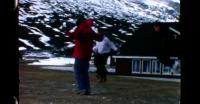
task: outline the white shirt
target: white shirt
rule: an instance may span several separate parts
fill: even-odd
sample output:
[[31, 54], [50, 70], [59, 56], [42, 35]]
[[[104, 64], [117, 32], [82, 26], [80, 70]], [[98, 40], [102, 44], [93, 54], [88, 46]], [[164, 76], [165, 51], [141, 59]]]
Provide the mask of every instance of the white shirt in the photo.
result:
[[100, 54], [108, 53], [113, 49], [115, 51], [117, 51], [117, 47], [115, 46], [113, 42], [112, 42], [105, 36], [104, 36], [102, 41], [98, 42], [95, 43], [97, 44], [93, 47], [93, 51]]

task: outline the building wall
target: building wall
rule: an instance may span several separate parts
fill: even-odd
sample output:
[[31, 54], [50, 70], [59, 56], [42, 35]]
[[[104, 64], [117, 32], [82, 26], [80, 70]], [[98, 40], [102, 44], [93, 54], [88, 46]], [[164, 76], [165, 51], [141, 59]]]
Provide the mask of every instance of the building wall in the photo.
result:
[[132, 65], [132, 60], [130, 59], [116, 59], [116, 74], [123, 75], [130, 75], [131, 73], [131, 65], [132, 67], [131, 63]]
[[138, 56], [133, 56], [127, 57], [121, 56], [123, 57], [114, 58], [116, 61], [116, 74], [121, 75], [145, 75], [162, 76], [168, 76], [175, 77], [173, 76], [180, 77], [181, 74], [180, 63], [181, 65], [180, 60], [176, 59], [178, 58], [172, 59], [174, 62], [173, 68], [169, 68], [168, 66], [164, 66], [163, 64], [158, 61], [156, 57], [152, 57]]

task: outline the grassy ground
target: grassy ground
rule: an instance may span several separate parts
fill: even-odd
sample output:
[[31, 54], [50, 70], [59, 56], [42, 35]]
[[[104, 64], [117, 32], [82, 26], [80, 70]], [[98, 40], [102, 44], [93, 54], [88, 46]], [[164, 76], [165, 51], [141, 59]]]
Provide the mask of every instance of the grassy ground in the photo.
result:
[[20, 65], [19, 73], [20, 77], [20, 104], [179, 104], [180, 96], [180, 83], [175, 82], [155, 81], [140, 79], [129, 78], [125, 77], [121, 77], [113, 75], [108, 75], [108, 83], [98, 83], [95, 77], [95, 73], [90, 73], [90, 77], [91, 85], [92, 95], [77, 95], [73, 93], [74, 85], [74, 78], [72, 72], [62, 71], [57, 71], [41, 69], [39, 66], [34, 66]]

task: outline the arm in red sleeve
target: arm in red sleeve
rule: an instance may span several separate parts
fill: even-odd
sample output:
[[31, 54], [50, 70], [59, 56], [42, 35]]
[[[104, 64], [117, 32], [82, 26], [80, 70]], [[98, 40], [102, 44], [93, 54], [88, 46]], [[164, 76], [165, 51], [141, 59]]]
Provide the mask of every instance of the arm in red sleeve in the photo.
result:
[[74, 31], [74, 32], [65, 31], [65, 34], [71, 38], [75, 39], [79, 39], [80, 38], [80, 34], [79, 36], [81, 28], [79, 27], [77, 27]]

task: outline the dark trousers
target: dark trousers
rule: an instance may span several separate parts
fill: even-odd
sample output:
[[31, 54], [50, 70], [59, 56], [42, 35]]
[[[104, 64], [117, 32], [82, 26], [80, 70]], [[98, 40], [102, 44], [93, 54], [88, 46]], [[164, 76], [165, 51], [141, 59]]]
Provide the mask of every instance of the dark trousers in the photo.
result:
[[99, 75], [101, 79], [102, 78], [106, 80], [107, 72], [107, 70], [105, 66], [109, 55], [110, 54], [106, 53], [104, 54], [95, 54], [94, 61], [94, 63], [97, 69], [97, 72], [96, 70], [98, 77]]
[[89, 60], [87, 59], [79, 59], [75, 58], [75, 62], [74, 69], [76, 82], [78, 86], [77, 86], [79, 91], [80, 90], [90, 91], [90, 87], [89, 74], [88, 72], [89, 68]]
[[160, 62], [166, 66], [172, 67], [173, 63], [174, 65], [174, 60], [170, 59], [171, 53], [171, 48], [169, 46], [165, 45], [161, 46], [158, 50], [157, 48], [157, 57]]

